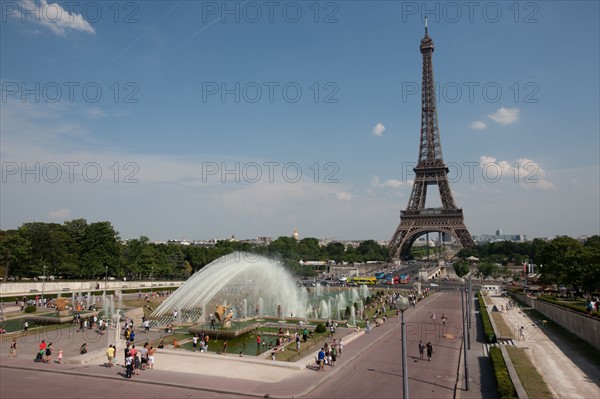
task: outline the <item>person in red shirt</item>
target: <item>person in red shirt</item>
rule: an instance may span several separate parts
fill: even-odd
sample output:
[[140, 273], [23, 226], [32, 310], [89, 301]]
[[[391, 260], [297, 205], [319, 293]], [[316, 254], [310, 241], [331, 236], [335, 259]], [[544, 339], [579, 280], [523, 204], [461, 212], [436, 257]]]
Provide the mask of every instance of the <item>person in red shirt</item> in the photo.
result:
[[39, 346], [39, 350], [41, 351], [46, 349], [47, 345], [44, 340], [43, 339]]

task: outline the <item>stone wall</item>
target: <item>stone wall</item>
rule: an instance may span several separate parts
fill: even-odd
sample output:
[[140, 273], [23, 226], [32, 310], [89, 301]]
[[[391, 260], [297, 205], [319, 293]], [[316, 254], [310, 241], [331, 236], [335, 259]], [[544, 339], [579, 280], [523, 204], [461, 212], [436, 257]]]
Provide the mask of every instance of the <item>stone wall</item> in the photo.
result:
[[509, 294], [542, 314], [549, 319], [558, 324], [597, 349], [600, 349], [600, 319], [556, 305], [533, 298], [521, 293], [513, 292], [509, 292]]
[[[33, 296], [41, 294], [43, 289], [44, 294], [55, 294], [60, 292], [65, 296], [71, 296], [73, 292], [80, 292], [85, 293], [92, 291], [104, 290], [105, 286], [104, 281], [47, 281], [44, 283], [40, 281], [0, 283], [0, 296], [4, 297], [11, 296]], [[173, 281], [125, 281], [115, 280], [113, 281], [108, 281], [106, 285], [106, 289], [111, 291], [116, 289], [123, 290], [131, 290], [157, 288], [177, 288], [184, 283], [180, 281], [171, 282]], [[99, 290], [95, 289], [99, 283]]]

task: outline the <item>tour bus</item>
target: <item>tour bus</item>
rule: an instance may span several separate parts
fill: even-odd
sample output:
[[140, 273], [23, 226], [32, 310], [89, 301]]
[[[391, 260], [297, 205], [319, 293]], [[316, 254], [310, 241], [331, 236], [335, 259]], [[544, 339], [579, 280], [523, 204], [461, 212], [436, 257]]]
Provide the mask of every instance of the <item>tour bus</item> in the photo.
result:
[[392, 285], [401, 283], [400, 282], [400, 277], [398, 276], [393, 276], [390, 274], [385, 276], [385, 284]]
[[499, 296], [502, 294], [503, 290], [501, 286], [499, 285], [486, 285], [482, 286], [481, 290], [484, 295], [495, 296]]
[[375, 276], [375, 279], [379, 280], [384, 278], [385, 274], [385, 272], [381, 271], [377, 272], [376, 272], [374, 276]]
[[350, 277], [349, 282], [357, 284], [374, 285], [376, 284], [377, 280], [375, 277]]
[[400, 274], [400, 283], [403, 284], [408, 284], [410, 281], [410, 275], [406, 274], [402, 274], [401, 276]]

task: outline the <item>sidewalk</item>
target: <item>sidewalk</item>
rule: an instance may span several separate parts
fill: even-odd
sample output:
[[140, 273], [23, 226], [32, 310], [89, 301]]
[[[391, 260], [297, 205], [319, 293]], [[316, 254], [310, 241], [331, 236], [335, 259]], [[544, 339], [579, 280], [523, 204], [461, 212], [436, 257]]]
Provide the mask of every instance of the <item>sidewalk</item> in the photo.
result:
[[461, 361], [459, 366], [457, 384], [455, 392], [455, 398], [464, 399], [481, 399], [479, 398], [493, 399], [498, 398], [496, 383], [491, 359], [484, 350], [487, 339], [484, 332], [483, 325], [479, 312], [479, 303], [475, 294], [473, 300], [474, 310], [474, 314], [472, 314], [471, 349], [467, 351], [467, 361], [469, 376], [469, 390], [465, 391], [465, 373], [463, 351], [461, 353]]
[[[142, 371], [140, 375], [133, 378], [132, 382], [187, 388], [211, 392], [257, 397], [298, 397], [306, 395], [344, 370], [356, 363], [358, 357], [366, 353], [371, 353], [374, 345], [387, 345], [391, 337], [396, 340], [400, 322], [398, 318], [391, 318], [384, 324], [365, 335], [364, 331], [354, 332], [344, 338], [345, 344], [343, 355], [339, 357], [335, 368], [327, 367], [327, 372], [319, 373], [312, 368], [316, 351], [295, 363], [277, 362], [249, 357], [240, 358], [236, 355], [220, 355], [213, 353], [186, 353], [173, 355], [173, 351], [165, 350], [157, 353], [155, 369]], [[61, 364], [33, 364], [31, 352], [20, 346], [19, 359], [10, 359], [6, 358], [9, 341], [1, 345], [0, 360], [3, 367], [42, 371], [123, 381], [125, 369], [120, 366], [108, 368], [98, 362], [83, 365]], [[491, 390], [488, 379], [493, 377], [491, 369], [481, 369], [480, 360], [488, 360], [483, 357], [480, 345], [473, 343], [469, 356], [471, 390], [467, 392], [461, 391], [460, 380], [455, 390], [449, 389], [448, 396], [467, 398], [495, 397], [495, 387], [492, 380]], [[447, 294], [436, 293], [423, 301], [414, 309], [410, 309], [405, 317], [409, 317], [416, 312], [428, 312], [428, 304], [438, 296]], [[437, 375], [419, 375], [419, 378], [429, 381], [436, 381]], [[99, 350], [104, 350], [107, 340], [96, 344]], [[73, 349], [79, 347], [79, 342], [73, 341]], [[453, 370], [450, 374], [454, 375], [457, 365], [453, 362]], [[437, 373], [431, 366], [431, 373]], [[36, 342], [27, 345], [37, 346]]]

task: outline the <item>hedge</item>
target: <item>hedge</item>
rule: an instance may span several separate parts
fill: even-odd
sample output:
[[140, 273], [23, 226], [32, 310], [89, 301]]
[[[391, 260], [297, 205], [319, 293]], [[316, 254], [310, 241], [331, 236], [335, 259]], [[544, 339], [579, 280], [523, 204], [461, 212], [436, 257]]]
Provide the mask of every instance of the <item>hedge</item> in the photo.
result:
[[[536, 298], [539, 300], [554, 304], [574, 311], [588, 315], [587, 311], [585, 306], [567, 303], [560, 301], [553, 297], [546, 295], [540, 295]], [[594, 317], [600, 317], [600, 312], [594, 310], [591, 315]]]
[[518, 397], [515, 389], [509, 374], [500, 349], [494, 346], [490, 348], [489, 352], [492, 360], [495, 375], [497, 383], [497, 389], [500, 399], [510, 399]]
[[494, 334], [493, 326], [492, 326], [487, 310], [486, 306], [485, 301], [481, 293], [482, 292], [479, 292], [478, 297], [480, 312], [483, 324], [485, 336], [489, 337]]
[[37, 308], [35, 305], [30, 305], [26, 307], [25, 307], [24, 311], [26, 312], [24, 313], [32, 313], [36, 312]]

